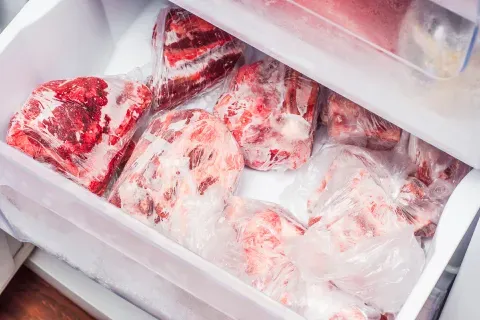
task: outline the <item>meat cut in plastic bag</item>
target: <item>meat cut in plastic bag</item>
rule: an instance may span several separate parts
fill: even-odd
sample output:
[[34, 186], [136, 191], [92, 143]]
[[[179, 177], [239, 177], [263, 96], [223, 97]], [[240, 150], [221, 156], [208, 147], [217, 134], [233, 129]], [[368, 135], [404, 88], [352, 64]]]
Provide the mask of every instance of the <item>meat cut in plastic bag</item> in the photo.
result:
[[176, 110], [156, 116], [143, 134], [123, 172], [110, 194], [109, 201], [146, 224], [153, 227], [194, 251], [201, 251], [212, 235], [215, 223], [222, 213], [226, 201], [233, 193], [236, 188], [239, 176], [244, 166], [243, 158], [236, 142], [223, 123], [206, 111], [190, 109], [191, 110]]
[[131, 144], [131, 140], [142, 116], [149, 110], [151, 103], [151, 92], [146, 86], [136, 82], [115, 78], [82, 77], [69, 80], [58, 80], [45, 83], [36, 88], [25, 103], [21, 111], [16, 113], [11, 120], [7, 136], [7, 143], [39, 161], [47, 164], [70, 179], [99, 195], [103, 194], [114, 173]]
[[244, 66], [239, 69], [226, 93], [222, 95], [214, 109], [215, 115], [222, 119], [233, 134], [242, 149], [247, 166], [258, 170], [285, 169], [297, 169], [307, 162], [312, 152], [314, 130], [316, 129], [318, 114], [318, 97], [320, 85], [287, 66], [271, 58], [267, 58], [252, 64]]
[[[328, 145], [312, 158], [309, 164], [300, 170], [293, 184], [287, 188], [282, 197], [284, 205], [305, 225], [312, 225], [319, 222], [330, 227], [332, 232], [339, 233], [335, 241], [337, 246], [345, 250], [360, 239], [386, 234], [393, 228], [405, 225], [413, 225], [417, 236], [432, 236], [443, 209], [443, 203], [437, 200], [437, 190], [409, 177], [415, 172], [415, 166], [406, 156], [388, 151], [374, 151], [354, 146], [342, 145]], [[348, 228], [349, 232], [344, 233], [344, 228]]]
[[469, 166], [440, 150], [434, 147], [417, 137], [411, 136], [409, 142], [408, 149], [408, 153], [413, 162], [417, 165], [417, 170], [415, 176], [424, 183], [429, 186], [440, 181], [446, 182], [450, 187], [448, 195], [452, 192], [454, 188], [466, 175], [471, 169]]
[[243, 60], [244, 44], [232, 36], [191, 13], [183, 9], [175, 7], [167, 7], [159, 13], [152, 35], [153, 57], [153, 75], [152, 90], [154, 94], [154, 111], [171, 109], [212, 87], [232, 72], [237, 64]]
[[364, 147], [375, 150], [388, 150], [393, 148], [400, 141], [402, 130], [398, 127], [365, 109], [357, 104], [334, 92], [331, 92], [322, 111], [322, 122], [327, 125], [329, 137], [336, 143], [349, 144]]
[[[284, 205], [305, 225], [311, 226], [322, 219], [327, 209], [332, 207], [332, 214], [337, 213], [341, 216], [345, 210], [354, 209], [360, 214], [363, 209], [368, 215], [372, 210], [392, 212], [392, 202], [388, 193], [393, 193], [400, 187], [404, 180], [413, 169], [412, 164], [401, 161], [388, 162], [383, 153], [376, 153], [360, 147], [341, 145], [326, 145], [315, 155], [307, 165], [300, 169], [293, 183], [285, 191], [282, 197]], [[332, 216], [332, 220], [339, 217]]]
[[[272, 298], [282, 303], [311, 320], [338, 319], [381, 320], [381, 313], [372, 307], [367, 306], [360, 299], [342, 291], [327, 281], [322, 283], [304, 280], [297, 266], [287, 253], [296, 244], [303, 244], [302, 238], [307, 230], [292, 219], [288, 211], [276, 204], [257, 200], [235, 197], [231, 197], [223, 216], [215, 230], [225, 230], [227, 226], [233, 229], [236, 236], [234, 244], [229, 243], [232, 239], [220, 242], [229, 250], [236, 250], [235, 254], [229, 253], [230, 257], [235, 256], [237, 270], [233, 270], [232, 265], [224, 266], [235, 274], [260, 291]], [[292, 249], [304, 253], [304, 246]]]
[[223, 223], [233, 228], [236, 235], [236, 248], [240, 253], [241, 259], [237, 267], [237, 274], [245, 274], [247, 282], [260, 291], [274, 299], [288, 305], [292, 304], [292, 293], [297, 284], [298, 276], [296, 268], [285, 254], [284, 250], [286, 243], [292, 239], [303, 235], [305, 229], [289, 217], [289, 213], [278, 205], [271, 203], [237, 197], [232, 197], [225, 210]]
[[[333, 232], [326, 226], [317, 223], [307, 231], [304, 236], [294, 244], [298, 247], [302, 247], [302, 251], [296, 250], [292, 252], [296, 264], [308, 281], [323, 283], [329, 281], [342, 291], [354, 296], [384, 313], [395, 313], [399, 311], [416, 283], [423, 269], [425, 262], [425, 255], [416, 237], [411, 226], [393, 228], [385, 234], [369, 238], [359, 239], [357, 243], [345, 251], [339, 250], [335, 244], [338, 234]], [[345, 228], [345, 232], [349, 231]]]

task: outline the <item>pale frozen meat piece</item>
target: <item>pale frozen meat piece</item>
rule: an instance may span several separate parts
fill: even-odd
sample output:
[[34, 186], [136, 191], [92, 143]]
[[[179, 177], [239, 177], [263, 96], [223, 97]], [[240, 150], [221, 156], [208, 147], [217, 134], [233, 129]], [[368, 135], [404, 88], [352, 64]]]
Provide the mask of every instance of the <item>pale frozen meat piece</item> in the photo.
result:
[[206, 111], [195, 109], [176, 110], [156, 116], [143, 134], [123, 172], [113, 189], [109, 201], [149, 226], [153, 227], [193, 250], [201, 250], [207, 238], [212, 236], [215, 221], [221, 215], [227, 200], [233, 193], [236, 188], [239, 176], [244, 166], [244, 161], [237, 143], [223, 123]]
[[292, 301], [291, 293], [297, 284], [298, 276], [296, 268], [285, 253], [285, 246], [288, 241], [300, 236], [305, 232], [304, 228], [289, 217], [289, 213], [284, 209], [276, 204], [238, 197], [232, 197], [225, 210], [225, 221], [235, 230], [238, 247], [244, 262], [239, 264], [239, 273], [244, 272], [247, 276], [247, 281], [255, 288], [276, 300], [286, 305], [291, 305]]
[[130, 144], [140, 118], [149, 109], [152, 99], [150, 90], [142, 84], [118, 78], [79, 77], [71, 80], [57, 80], [44, 83], [35, 89], [25, 103], [21, 111], [16, 113], [11, 120], [6, 140], [8, 144], [24, 152], [38, 161], [46, 163], [56, 170], [77, 183], [100, 195], [104, 192], [108, 184]]
[[174, 7], [169, 7], [160, 11], [153, 31], [152, 42], [154, 54], [153, 89], [155, 100], [154, 110], [156, 111], [174, 108], [216, 84], [223, 79], [233, 70], [237, 63], [243, 59], [243, 52], [245, 45], [232, 36], [211, 24], [183, 9]]
[[267, 58], [252, 64], [241, 67], [232, 82], [229, 89], [219, 100], [213, 111], [226, 124], [241, 147], [244, 155], [246, 164], [251, 168], [264, 171], [272, 169], [278, 169], [282, 170], [299, 168], [310, 158], [313, 144], [313, 136], [318, 116], [318, 107], [317, 103], [320, 85], [285, 65], [271, 58]]
[[365, 109], [357, 104], [334, 92], [331, 92], [327, 102], [322, 113], [322, 120], [326, 123], [328, 130], [328, 134], [334, 142], [355, 145], [375, 150], [388, 150], [393, 148], [400, 141], [402, 130], [398, 127]]
[[408, 149], [408, 153], [413, 162], [417, 165], [417, 170], [415, 177], [417, 178], [428, 186], [438, 179], [443, 180], [452, 185], [452, 190], [467, 174], [471, 169], [471, 167], [442, 151], [434, 147], [422, 140], [414, 136], [411, 136], [409, 142]]

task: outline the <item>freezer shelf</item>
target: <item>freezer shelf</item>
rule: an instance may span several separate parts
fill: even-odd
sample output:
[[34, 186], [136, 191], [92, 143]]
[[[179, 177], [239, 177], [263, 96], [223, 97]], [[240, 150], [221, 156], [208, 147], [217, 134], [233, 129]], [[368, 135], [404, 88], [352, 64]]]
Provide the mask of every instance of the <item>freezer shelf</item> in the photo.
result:
[[176, 4], [185, 8], [238, 37], [246, 42], [305, 74], [335, 91], [358, 103], [373, 112], [474, 167], [480, 169], [480, 148], [473, 147], [477, 142], [476, 137], [480, 123], [480, 110], [477, 106], [480, 102], [480, 50], [473, 52], [470, 63], [464, 72], [452, 79], [443, 81], [433, 80], [399, 61], [370, 46], [363, 45], [353, 37], [346, 34], [339, 34], [317, 27], [315, 31], [315, 39], [304, 37], [300, 25], [290, 29], [291, 23], [286, 26], [278, 25], [274, 13], [270, 15], [267, 7], [262, 14], [234, 0], [171, 0]]
[[[175, 243], [77, 185], [20, 152], [6, 145], [2, 135], [0, 143], [0, 207], [12, 232], [19, 238], [30, 241], [66, 260], [75, 259], [77, 263], [83, 263], [83, 269], [89, 275], [110, 285], [115, 284], [142, 302], [136, 294], [137, 290], [148, 290], [153, 283], [160, 283], [174, 292], [186, 292], [204, 302], [200, 303], [213, 314], [216, 309], [234, 318], [247, 319], [302, 319], [299, 315]], [[112, 74], [125, 73], [150, 61], [150, 33], [158, 10], [167, 3], [163, 1], [99, 0], [32, 0], [0, 37], [0, 91], [4, 108], [0, 109], [0, 131], [5, 132], [10, 115], [23, 103], [32, 88], [39, 83], [50, 80], [88, 74]], [[476, 201], [480, 186], [480, 172], [472, 171], [457, 188], [446, 207], [430, 249], [426, 269], [397, 319], [410, 320], [415, 318], [447, 264], [480, 206]], [[139, 268], [134, 272], [126, 268], [113, 275], [102, 271], [116, 269], [111, 267], [124, 265], [127, 260]], [[263, 183], [271, 185], [277, 178], [270, 175]], [[242, 196], [249, 192], [240, 190]], [[83, 240], [88, 236], [92, 242]]]

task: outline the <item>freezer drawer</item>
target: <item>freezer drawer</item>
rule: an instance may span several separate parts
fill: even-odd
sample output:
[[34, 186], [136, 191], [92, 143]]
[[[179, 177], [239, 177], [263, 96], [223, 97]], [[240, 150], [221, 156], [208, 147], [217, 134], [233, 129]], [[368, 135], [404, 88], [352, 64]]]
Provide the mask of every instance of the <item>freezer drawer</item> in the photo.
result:
[[[3, 227], [20, 239], [29, 241], [75, 265], [83, 265], [84, 272], [120, 292], [129, 290], [120, 286], [135, 282], [139, 286], [131, 292], [153, 289], [161, 285], [187, 301], [192, 296], [202, 301], [190, 302], [203, 306], [211, 320], [221, 316], [214, 309], [235, 319], [303, 319], [299, 315], [262, 294], [239, 280], [129, 216], [110, 204], [4, 143], [2, 134], [0, 144], [0, 208], [6, 222]], [[167, 3], [161, 0], [143, 1], [117, 0], [31, 0], [0, 38], [0, 92], [3, 107], [0, 111], [0, 132], [5, 132], [11, 115], [23, 102], [33, 87], [44, 81], [91, 74], [114, 74], [125, 73], [150, 62], [150, 34], [157, 12]], [[422, 275], [397, 319], [410, 320], [415, 318], [444, 270], [480, 206], [477, 195], [480, 190], [480, 172], [472, 171], [456, 189], [446, 206], [427, 257], [428, 262]], [[267, 183], [273, 186], [272, 191], [279, 187], [273, 175]], [[102, 272], [112, 270], [119, 265], [125, 265], [118, 273]], [[153, 306], [146, 305], [144, 309], [157, 314]], [[128, 268], [136, 270], [129, 273]]]

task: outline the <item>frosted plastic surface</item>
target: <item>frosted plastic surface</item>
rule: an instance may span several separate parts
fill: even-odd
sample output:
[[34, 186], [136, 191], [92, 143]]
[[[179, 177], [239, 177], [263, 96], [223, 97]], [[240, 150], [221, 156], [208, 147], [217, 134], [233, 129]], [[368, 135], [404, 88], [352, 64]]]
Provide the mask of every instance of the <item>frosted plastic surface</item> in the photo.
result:
[[[476, 134], [480, 125], [480, 111], [478, 107], [480, 92], [480, 52], [474, 48], [470, 63], [459, 76], [445, 81], [434, 81], [405, 65], [371, 47], [359, 45], [349, 34], [331, 36], [329, 32], [322, 32], [320, 28], [315, 29], [314, 39], [308, 39], [302, 32], [301, 23], [291, 26], [292, 22], [286, 26], [277, 23], [274, 15], [263, 15], [258, 11], [251, 10], [235, 1], [201, 0], [171, 0], [175, 3], [184, 7], [277, 59], [400, 127], [476, 168], [480, 168], [480, 149], [470, 147], [477, 143]], [[209, 10], [214, 5], [216, 10]]]
[[[232, 276], [146, 226], [79, 186], [18, 151], [6, 145], [3, 139], [0, 143], [0, 208], [6, 221], [5, 227], [21, 239], [31, 241], [87, 270], [87, 274], [107, 283], [130, 299], [148, 306], [158, 315], [166, 305], [160, 305], [157, 296], [148, 294], [149, 289], [161, 295], [163, 285], [180, 297], [183, 293], [173, 287], [179, 287], [216, 309], [234, 318], [251, 319], [302, 319], [298, 315]], [[35, 86], [51, 79], [60, 79], [89, 74], [112, 74], [127, 73], [134, 68], [150, 63], [150, 31], [163, 1], [97, 0], [34, 0], [29, 2], [21, 13], [0, 37], [0, 92], [3, 106], [0, 110], [0, 132], [4, 138], [10, 117], [22, 104]], [[436, 237], [432, 244], [425, 270], [400, 314], [399, 320], [410, 320], [415, 317], [435, 284], [473, 218], [472, 200], [479, 192], [475, 185], [480, 176], [474, 171], [465, 178], [453, 194], [438, 226]], [[239, 195], [279, 203], [281, 193], [293, 178], [292, 173], [261, 173], [247, 169], [241, 179], [238, 191]], [[141, 283], [156, 283], [145, 288], [132, 276], [141, 274], [145, 269], [151, 272]], [[130, 274], [126, 260], [133, 261], [140, 268]], [[204, 319], [217, 319], [213, 310], [200, 304], [209, 310]], [[187, 306], [182, 312], [195, 308], [199, 301], [181, 304]], [[82, 243], [85, 234], [96, 241]], [[222, 6], [217, 2], [215, 13], [222, 14]], [[124, 263], [126, 267], [123, 271], [115, 270]], [[350, 80], [342, 75], [346, 86]], [[206, 2], [196, 0], [197, 5]], [[313, 66], [309, 73], [317, 70]], [[257, 22], [252, 19], [251, 27]]]

